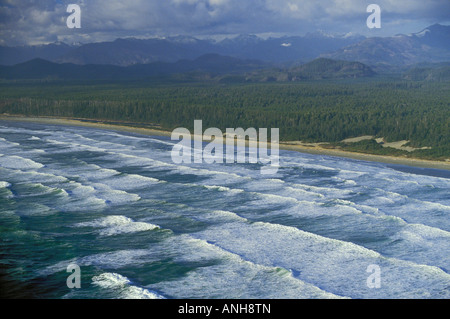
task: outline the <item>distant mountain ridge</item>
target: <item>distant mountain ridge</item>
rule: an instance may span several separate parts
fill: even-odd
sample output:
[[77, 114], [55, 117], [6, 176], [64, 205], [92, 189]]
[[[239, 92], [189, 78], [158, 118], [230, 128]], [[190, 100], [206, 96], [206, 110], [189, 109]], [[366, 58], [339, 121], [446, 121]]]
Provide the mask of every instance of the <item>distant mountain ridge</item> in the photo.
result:
[[402, 74], [403, 78], [407, 80], [418, 81], [430, 81], [439, 82], [450, 81], [450, 62], [446, 63], [440, 63], [432, 65], [418, 65], [409, 69]]
[[62, 42], [53, 43], [44, 45], [28, 46], [20, 46], [14, 47], [0, 46], [0, 65], [12, 65], [25, 62], [34, 59], [39, 58], [51, 61], [56, 60], [60, 57], [68, 53], [72, 50], [76, 48], [76, 46], [66, 44]]
[[406, 66], [424, 62], [433, 63], [450, 61], [450, 26], [446, 26], [435, 24], [417, 33], [406, 35], [399, 35], [383, 38], [379, 37], [369, 38], [342, 48], [334, 52], [320, 55], [326, 58], [353, 61], [358, 61], [373, 66]]
[[361, 36], [338, 36], [332, 37], [322, 34], [310, 34], [303, 37], [297, 36], [263, 39], [253, 35], [241, 35], [234, 38], [228, 38], [217, 42], [213, 40], [202, 40], [187, 36], [181, 36], [165, 38], [143, 39], [128, 38], [115, 40], [110, 42], [89, 43], [77, 46], [64, 45], [61, 49], [57, 50], [54, 44], [44, 45], [37, 47], [0, 47], [0, 65], [12, 65], [28, 61], [34, 58], [40, 58], [54, 62], [80, 64], [106, 64], [122, 66], [127, 66], [135, 64], [146, 64], [154, 62], [175, 62], [182, 59], [192, 60], [206, 54], [211, 53], [243, 59], [258, 60], [274, 63], [301, 62], [312, 60], [322, 53], [327, 52], [332, 52], [344, 46], [352, 44], [365, 38]]
[[109, 42], [90, 43], [81, 45], [68, 45], [60, 42], [46, 45], [34, 46], [10, 47], [0, 46], [0, 65], [13, 65], [37, 58], [59, 63], [88, 64], [107, 64], [121, 66], [128, 66], [136, 64], [146, 64], [156, 62], [175, 62], [183, 59], [192, 60], [209, 53], [249, 60], [258, 60], [282, 65], [288, 63], [305, 63], [320, 57], [336, 60], [357, 61], [378, 68], [396, 66], [406, 66], [423, 62], [433, 63], [450, 61], [450, 26], [434, 24], [419, 32], [406, 35], [401, 34], [389, 37], [366, 37], [350, 34], [335, 36], [320, 32], [310, 33], [304, 36], [288, 36], [264, 39], [254, 35], [243, 35], [218, 41], [209, 39], [203, 40], [188, 36], [180, 36], [164, 38], [142, 39], [129, 38], [119, 39]]
[[371, 77], [376, 74], [370, 67], [359, 62], [342, 61], [323, 58], [319, 58], [305, 64], [286, 69], [276, 70], [265, 70], [255, 71], [248, 75], [246, 80], [263, 82], [280, 81], [289, 81], [293, 82], [307, 80], [338, 79]]
[[252, 35], [242, 35], [232, 38], [227, 38], [221, 41], [203, 40], [188, 36], [180, 36], [164, 38], [142, 39], [129, 38], [116, 40], [109, 42], [92, 43], [81, 45], [69, 45], [62, 43], [56, 43], [38, 46], [4, 47], [0, 46], [0, 65], [13, 65], [37, 58], [59, 63], [69, 63], [81, 65], [95, 64], [102, 65], [129, 66], [156, 63], [174, 63], [181, 60], [194, 60], [207, 54], [214, 54], [236, 58], [243, 60], [256, 60], [284, 67], [302, 64], [320, 58], [353, 62], [358, 61], [373, 68], [377, 71], [398, 69], [420, 63], [437, 63], [450, 61], [450, 26], [435, 24], [419, 32], [406, 35], [397, 35], [389, 37], [372, 37], [368, 38], [351, 34], [336, 36], [325, 34], [323, 32], [311, 33], [304, 36], [289, 36], [265, 39]]
[[12, 66], [0, 66], [0, 79], [79, 80], [118, 80], [123, 81], [156, 78], [170, 78], [178, 80], [189, 79], [215, 79], [222, 82], [227, 81], [263, 82], [272, 81], [292, 81], [370, 77], [375, 74], [370, 67], [358, 62], [338, 61], [321, 58], [300, 66], [293, 67], [286, 69], [276, 69], [271, 65], [263, 62], [252, 60], [246, 60], [214, 54], [206, 54], [194, 60], [180, 60], [174, 63], [158, 62], [128, 66], [124, 67], [120, 66], [100, 64], [80, 65], [69, 63], [56, 63], [40, 59], [36, 59]]
[[264, 68], [269, 66], [263, 62], [252, 60], [244, 60], [232, 57], [222, 56], [215, 54], [206, 54], [194, 60], [180, 60], [174, 63], [160, 62], [156, 62], [145, 64], [138, 64], [124, 67], [113, 65], [99, 64], [79, 65], [71, 63], [56, 63], [38, 58], [12, 66], [0, 66], [0, 78], [7, 79], [51, 79], [74, 80], [133, 80], [178, 74], [184, 74], [192, 72], [212, 74], [215, 75], [241, 73]]

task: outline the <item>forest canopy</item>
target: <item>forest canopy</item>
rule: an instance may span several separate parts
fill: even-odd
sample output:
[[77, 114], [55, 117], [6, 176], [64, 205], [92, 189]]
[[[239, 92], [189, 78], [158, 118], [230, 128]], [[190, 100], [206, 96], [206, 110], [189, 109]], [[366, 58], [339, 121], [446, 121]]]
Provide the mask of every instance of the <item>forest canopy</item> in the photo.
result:
[[[173, 81], [162, 83], [156, 81], [116, 82], [67, 82], [62, 81], [34, 82], [4, 82], [0, 84], [0, 113], [40, 116], [66, 117], [150, 124], [169, 130], [179, 127], [193, 128], [194, 119], [202, 119], [204, 127], [216, 127], [224, 131], [228, 127], [280, 128], [280, 141], [329, 142], [337, 143], [347, 138], [367, 135], [382, 137], [387, 141], [409, 140], [411, 146], [432, 148], [428, 150], [415, 151], [413, 156], [437, 159], [450, 158], [450, 87], [447, 82], [422, 82], [383, 78], [333, 81], [329, 80], [276, 83], [221, 83], [213, 82], [179, 83]], [[371, 152], [372, 147], [364, 146], [365, 152]]]

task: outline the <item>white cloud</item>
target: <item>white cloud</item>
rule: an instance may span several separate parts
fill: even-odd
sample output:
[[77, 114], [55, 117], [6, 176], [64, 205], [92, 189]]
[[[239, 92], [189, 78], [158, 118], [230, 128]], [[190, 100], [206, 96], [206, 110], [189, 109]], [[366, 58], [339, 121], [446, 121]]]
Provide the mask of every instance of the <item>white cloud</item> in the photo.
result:
[[385, 0], [233, 0], [113, 0], [106, 1], [94, 0], [76, 0], [82, 10], [82, 28], [77, 30], [69, 30], [64, 22], [68, 15], [65, 9], [74, 0], [52, 1], [0, 0], [0, 43], [15, 44], [34, 42], [46, 42], [61, 39], [80, 41], [84, 39], [112, 39], [127, 36], [188, 34], [193, 35], [255, 33], [278, 33], [301, 34], [318, 29], [330, 32], [367, 32], [365, 22], [367, 17], [366, 6], [372, 2], [380, 5], [382, 9], [383, 31], [392, 34], [402, 32], [398, 27], [411, 28], [410, 32], [417, 31], [415, 26], [449, 21], [450, 0], [407, 0], [403, 1]]

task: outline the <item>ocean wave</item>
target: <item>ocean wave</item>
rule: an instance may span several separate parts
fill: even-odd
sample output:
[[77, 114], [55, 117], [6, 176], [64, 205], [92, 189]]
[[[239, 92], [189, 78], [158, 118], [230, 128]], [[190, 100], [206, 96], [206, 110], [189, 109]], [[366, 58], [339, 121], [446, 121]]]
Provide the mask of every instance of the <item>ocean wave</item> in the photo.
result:
[[246, 191], [242, 189], [237, 189], [224, 186], [212, 185], [200, 185], [203, 187], [207, 189], [220, 191], [221, 192], [227, 192], [235, 194], [242, 193], [243, 193]]
[[[196, 237], [209, 241], [228, 251], [232, 252], [251, 262], [267, 266], [277, 266], [298, 271], [301, 279], [334, 294], [356, 298], [372, 298], [386, 295], [402, 297], [418, 296], [441, 297], [450, 282], [450, 276], [437, 267], [418, 264], [393, 258], [387, 258], [374, 251], [352, 243], [328, 238], [310, 233], [305, 232], [293, 227], [261, 222], [256, 222], [251, 224], [237, 223], [230, 223], [216, 227], [197, 233]], [[378, 264], [383, 270], [383, 276], [390, 286], [384, 286], [383, 291], [367, 289], [366, 284], [367, 275], [366, 271], [367, 265]], [[409, 274], [406, 281], [405, 274]]]
[[0, 188], [7, 188], [11, 186], [12, 185], [8, 182], [2, 181], [0, 181]]
[[38, 129], [35, 130], [22, 128], [20, 127], [16, 127], [0, 126], [0, 132], [9, 133], [25, 133], [23, 134], [33, 135], [38, 133], [43, 133], [42, 130]]
[[321, 193], [309, 191], [304, 189], [287, 186], [286, 188], [285, 188], [291, 196], [296, 196], [301, 195], [303, 199], [304, 198], [315, 197], [321, 198], [325, 198], [325, 195], [321, 194]]
[[3, 181], [0, 181], [0, 198], [6, 199], [10, 199], [14, 197], [14, 195], [10, 189], [9, 188], [11, 187], [11, 183]]
[[199, 219], [205, 221], [211, 221], [215, 223], [239, 222], [249, 222], [247, 218], [242, 217], [235, 213], [230, 211], [216, 210], [212, 210], [214, 211], [209, 211], [196, 216]]
[[[51, 138], [47, 138], [46, 137], [45, 142], [59, 146], [59, 147], [64, 146], [71, 151], [87, 151], [103, 153], [107, 153], [109, 151], [106, 149], [91, 145], [82, 144], [75, 142], [65, 142], [57, 140]], [[55, 153], [62, 152], [66, 152], [66, 150], [64, 149], [59, 149], [58, 151], [54, 150], [53, 152]]]
[[[145, 141], [143, 142], [148, 141], [152, 142], [171, 146], [175, 145], [175, 143], [171, 142], [164, 141], [153, 137], [145, 135], [141, 136], [136, 136], [120, 133], [115, 133], [107, 132], [109, 133], [104, 133], [101, 135], [109, 136], [113, 137], [124, 143], [123, 145], [128, 145], [130, 140], [136, 140], [140, 142]], [[122, 143], [118, 143], [116, 144], [120, 144]]]
[[87, 187], [92, 187], [96, 193], [95, 196], [104, 200], [109, 204], [117, 205], [118, 204], [122, 204], [139, 201], [142, 198], [138, 194], [130, 193], [122, 190], [112, 189], [109, 185], [100, 183], [93, 183]]
[[52, 183], [61, 183], [69, 181], [66, 177], [48, 172], [48, 173], [43, 172], [31, 171], [22, 171], [17, 169], [13, 169], [5, 168], [0, 167], [0, 171], [2, 172], [2, 176], [7, 176], [11, 178], [11, 181], [24, 182]]
[[142, 288], [132, 284], [132, 283], [128, 278], [117, 273], [104, 273], [93, 277], [92, 280], [93, 284], [98, 286], [104, 289], [113, 290], [116, 295], [121, 299], [165, 299], [164, 297], [158, 294], [147, 289]]
[[79, 223], [74, 225], [74, 227], [87, 227], [100, 228], [99, 234], [102, 236], [111, 236], [121, 234], [129, 233], [133, 233], [152, 230], [159, 229], [159, 226], [150, 223], [142, 222], [135, 222], [130, 218], [120, 215], [116, 216], [109, 216], [105, 217], [92, 221]]
[[155, 185], [166, 182], [155, 178], [136, 174], [118, 174], [102, 182], [107, 185], [116, 189], [123, 190], [131, 190], [150, 186]]
[[114, 176], [117, 175], [121, 174], [120, 172], [114, 169], [104, 168], [103, 168], [98, 165], [85, 163], [84, 165], [70, 170], [66, 171], [66, 173], [70, 172], [70, 173], [75, 175], [76, 176], [84, 178], [88, 180], [96, 180], [109, 178]]
[[139, 265], [158, 260], [158, 257], [153, 256], [151, 251], [147, 249], [124, 249], [120, 250], [116, 250], [111, 252], [93, 254], [74, 258], [68, 260], [64, 260], [57, 263], [38, 270], [38, 274], [42, 276], [47, 276], [62, 271], [66, 271], [67, 266], [71, 264], [76, 264], [81, 267], [90, 266], [95, 266], [100, 268], [115, 269], [120, 269], [126, 267]]
[[[331, 298], [340, 297], [363, 298], [450, 298], [449, 251], [450, 233], [448, 180], [397, 172], [386, 165], [295, 153], [282, 152], [280, 170], [274, 179], [260, 174], [257, 165], [173, 164], [168, 147], [155, 145], [151, 139], [92, 129], [68, 128], [42, 128], [14, 136], [17, 148], [7, 148], [8, 140], [0, 138], [0, 145], [6, 149], [0, 157], [0, 188], [6, 211], [12, 212], [25, 227], [46, 214], [63, 214], [67, 218], [41, 218], [49, 225], [39, 230], [39, 222], [30, 226], [44, 238], [58, 236], [58, 242], [65, 244], [66, 235], [80, 236], [80, 241], [71, 239], [70, 244], [80, 256], [61, 262], [61, 256], [47, 256], [39, 274], [64, 273], [69, 262], [91, 267], [100, 273], [89, 288], [106, 295], [126, 298], [133, 289], [137, 297], [156, 291], [169, 298]], [[381, 289], [368, 289], [368, 265], [379, 265], [381, 270]], [[156, 264], [162, 276], [156, 281], [152, 274], [140, 274], [138, 284], [133, 283], [133, 273], [149, 268], [152, 272]], [[30, 146], [46, 150], [45, 156], [33, 156]], [[93, 236], [97, 239], [87, 251], [81, 243]], [[14, 191], [14, 200], [5, 199], [5, 194], [12, 193], [9, 188]], [[25, 198], [19, 196], [35, 193], [45, 196]], [[18, 167], [2, 167], [1, 158], [10, 165]], [[122, 238], [133, 238], [121, 245]], [[36, 252], [29, 250], [31, 259]], [[29, 215], [33, 218], [20, 218]]]
[[40, 163], [34, 161], [30, 159], [14, 155], [13, 156], [9, 156], [0, 154], [0, 166], [6, 168], [12, 169], [27, 170], [39, 169], [44, 167], [44, 165]]
[[7, 148], [15, 147], [19, 147], [21, 145], [18, 143], [9, 141], [4, 138], [0, 137], [0, 146], [2, 149]]
[[20, 216], [47, 216], [56, 214], [58, 211], [46, 205], [38, 203], [29, 203], [24, 207], [19, 210], [16, 211], [16, 214]]
[[116, 205], [139, 201], [141, 198], [139, 195], [120, 190], [113, 189], [106, 184], [100, 183], [95, 183], [83, 184], [75, 181], [71, 181], [63, 185], [63, 189], [70, 195], [70, 197], [78, 199], [80, 202], [80, 207], [90, 207], [88, 206], [82, 206], [81, 203], [83, 201], [89, 200], [93, 200], [98, 202], [102, 204], [109, 204]]
[[175, 298], [283, 298], [342, 298], [339, 296], [325, 291], [314, 285], [294, 277], [292, 272], [288, 269], [262, 265], [244, 259], [240, 256], [224, 249], [207, 240], [195, 238], [187, 235], [182, 235], [169, 238], [158, 246], [155, 250], [169, 251], [176, 256], [175, 261], [183, 263], [190, 262], [201, 263], [216, 260], [216, 262], [209, 262], [208, 267], [199, 267], [191, 271], [184, 276], [173, 280], [160, 282], [145, 286], [162, 292], [166, 295]]
[[29, 197], [47, 195], [53, 194], [54, 195], [65, 194], [64, 190], [56, 187], [47, 186], [42, 184], [43, 183], [28, 183], [26, 184], [21, 184], [17, 192], [17, 196], [24, 197]]

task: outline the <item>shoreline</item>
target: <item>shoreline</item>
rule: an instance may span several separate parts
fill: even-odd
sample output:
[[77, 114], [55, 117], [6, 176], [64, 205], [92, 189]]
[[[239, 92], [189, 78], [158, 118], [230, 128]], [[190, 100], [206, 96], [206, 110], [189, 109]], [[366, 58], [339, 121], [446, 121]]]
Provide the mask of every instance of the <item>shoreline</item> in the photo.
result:
[[[345, 158], [374, 162], [409, 166], [421, 168], [426, 168], [446, 170], [450, 170], [450, 162], [437, 161], [400, 157], [352, 152], [335, 149], [326, 149], [316, 145], [304, 145], [298, 142], [279, 142], [279, 150], [296, 151], [302, 153], [331, 156]], [[135, 133], [152, 136], [163, 136], [170, 137], [172, 132], [162, 130], [150, 127], [142, 127], [132, 126], [134, 123], [106, 121], [87, 119], [69, 118], [43, 117], [32, 117], [1, 114], [0, 120], [22, 122], [57, 125], [78, 126], [104, 129]]]

